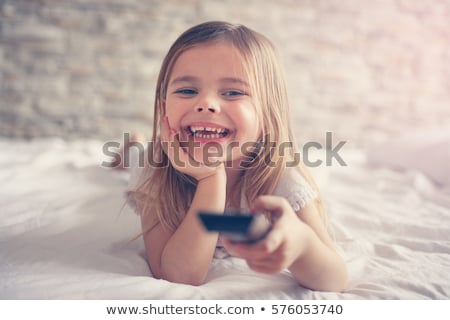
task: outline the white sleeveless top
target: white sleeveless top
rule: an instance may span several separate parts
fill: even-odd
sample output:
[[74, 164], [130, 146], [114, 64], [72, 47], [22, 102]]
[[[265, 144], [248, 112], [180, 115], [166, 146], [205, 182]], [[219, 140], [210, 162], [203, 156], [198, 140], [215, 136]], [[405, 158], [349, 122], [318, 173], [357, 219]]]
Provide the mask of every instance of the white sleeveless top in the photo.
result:
[[[295, 212], [299, 211], [311, 201], [318, 197], [317, 195], [305, 179], [296, 168], [286, 168], [283, 173], [276, 188], [274, 190], [273, 195], [284, 197], [289, 203], [294, 211]], [[132, 161], [128, 185], [125, 191], [125, 195], [127, 203], [139, 216], [140, 212], [130, 196], [132, 192], [136, 191], [138, 187], [144, 183], [148, 179], [151, 174], [151, 170], [148, 166], [140, 167], [138, 161]], [[223, 258], [229, 256], [228, 254], [219, 241], [217, 247], [216, 246], [215, 258]], [[243, 192], [241, 195], [240, 205], [241, 209], [249, 209], [249, 208]]]

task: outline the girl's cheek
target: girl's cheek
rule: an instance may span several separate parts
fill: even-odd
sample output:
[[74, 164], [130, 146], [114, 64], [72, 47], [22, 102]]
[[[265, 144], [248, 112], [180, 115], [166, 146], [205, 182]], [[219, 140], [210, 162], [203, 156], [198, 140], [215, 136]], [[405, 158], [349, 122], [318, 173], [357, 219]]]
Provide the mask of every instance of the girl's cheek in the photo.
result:
[[179, 107], [167, 103], [166, 106], [165, 110], [166, 112], [165, 113], [168, 118], [169, 123], [170, 127], [176, 130], [180, 130], [180, 124], [182, 116], [182, 112]]

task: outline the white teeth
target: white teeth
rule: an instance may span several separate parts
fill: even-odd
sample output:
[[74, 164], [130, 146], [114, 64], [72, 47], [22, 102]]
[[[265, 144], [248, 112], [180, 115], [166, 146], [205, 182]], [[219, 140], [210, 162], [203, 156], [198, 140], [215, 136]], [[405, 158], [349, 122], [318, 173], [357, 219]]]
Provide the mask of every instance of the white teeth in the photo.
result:
[[211, 139], [218, 139], [222, 137], [221, 135], [217, 134], [209, 134], [195, 133], [194, 136], [198, 138]]
[[198, 131], [203, 131], [206, 129], [203, 127], [197, 126], [193, 126], [192, 128], [191, 126], [191, 131], [195, 132]]
[[226, 136], [228, 132], [228, 130], [223, 128], [205, 127], [199, 126], [190, 126], [188, 128], [192, 135], [194, 137], [206, 139], [217, 139], [222, 138]]
[[207, 127], [197, 126], [192, 126], [189, 128], [192, 133], [197, 133], [195, 132], [199, 131], [213, 132], [221, 134], [225, 132], [226, 132], [226, 130], [222, 128]]

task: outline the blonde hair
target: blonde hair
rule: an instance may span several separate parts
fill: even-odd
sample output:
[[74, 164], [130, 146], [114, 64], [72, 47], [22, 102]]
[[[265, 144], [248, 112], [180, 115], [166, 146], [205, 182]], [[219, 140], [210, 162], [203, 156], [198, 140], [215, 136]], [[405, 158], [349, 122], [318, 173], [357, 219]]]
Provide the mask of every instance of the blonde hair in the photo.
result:
[[[289, 106], [284, 77], [276, 52], [271, 42], [264, 36], [242, 25], [237, 25], [224, 22], [215, 21], [203, 23], [193, 27], [186, 31], [174, 42], [163, 61], [157, 82], [154, 106], [154, 121], [152, 142], [149, 157], [157, 158], [162, 165], [157, 168], [150, 168], [152, 173], [147, 181], [143, 184], [131, 196], [143, 215], [151, 210], [156, 219], [152, 227], [159, 223], [170, 230], [175, 230], [183, 219], [189, 207], [196, 189], [196, 180], [174, 169], [164, 152], [159, 139], [160, 125], [163, 115], [162, 103], [166, 96], [166, 92], [173, 67], [176, 61], [181, 54], [192, 47], [217, 41], [225, 41], [233, 46], [237, 51], [242, 59], [244, 68], [247, 74], [258, 116], [259, 123], [262, 124], [262, 145], [255, 157], [242, 172], [241, 187], [248, 203], [252, 203], [257, 196], [272, 193], [279, 180], [288, 160], [292, 158], [298, 150], [290, 123]], [[301, 163], [296, 167], [318, 194], [317, 188], [306, 167]], [[279, 145], [284, 142], [291, 142], [292, 146], [287, 157], [269, 150], [279, 150]], [[316, 201], [322, 218], [327, 217], [319, 196]], [[277, 165], [268, 166], [268, 160]]]

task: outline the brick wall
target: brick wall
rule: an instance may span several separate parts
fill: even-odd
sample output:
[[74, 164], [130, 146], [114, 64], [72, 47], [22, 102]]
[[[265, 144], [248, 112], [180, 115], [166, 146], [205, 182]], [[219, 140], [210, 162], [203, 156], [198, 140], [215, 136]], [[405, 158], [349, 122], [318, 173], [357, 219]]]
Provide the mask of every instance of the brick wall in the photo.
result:
[[245, 24], [267, 35], [280, 49], [286, 70], [297, 133], [303, 139], [324, 140], [326, 131], [333, 131], [337, 139], [349, 140], [353, 145], [361, 146], [420, 129], [450, 126], [450, 0], [386, 0], [370, 1], [348, 0], [315, 1], [311, 0], [253, 1], [207, 1], [193, 0], [163, 1], [123, 0], [0, 0], [0, 135], [10, 137], [62, 136], [66, 138], [93, 137], [104, 139], [118, 138], [123, 131], [150, 132], [155, 81], [163, 56], [174, 39], [189, 26], [208, 20], [226, 20]]

